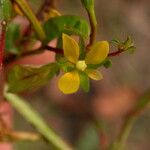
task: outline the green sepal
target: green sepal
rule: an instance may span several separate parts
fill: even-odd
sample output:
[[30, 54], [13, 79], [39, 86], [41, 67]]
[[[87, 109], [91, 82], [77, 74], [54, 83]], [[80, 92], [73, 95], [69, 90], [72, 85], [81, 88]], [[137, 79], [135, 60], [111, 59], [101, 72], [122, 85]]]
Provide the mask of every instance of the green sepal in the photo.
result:
[[107, 68], [111, 67], [112, 63], [110, 59], [106, 58], [102, 63], [98, 64], [88, 64], [87, 67], [89, 69], [98, 69], [100, 67], [105, 66], [103, 67]]
[[69, 72], [74, 70], [75, 69], [75, 65], [69, 62], [66, 58], [62, 57], [58, 59], [60, 60], [57, 61], [57, 64], [59, 67], [61, 69], [65, 72]]
[[80, 54], [80, 58], [78, 59], [82, 60], [86, 59], [85, 58], [86, 53], [84, 52], [86, 51], [85, 48], [85, 43], [83, 38], [81, 37], [80, 36], [79, 40]]
[[79, 71], [80, 81], [80, 85], [82, 89], [86, 92], [88, 92], [90, 88], [89, 79], [88, 75], [86, 73]]

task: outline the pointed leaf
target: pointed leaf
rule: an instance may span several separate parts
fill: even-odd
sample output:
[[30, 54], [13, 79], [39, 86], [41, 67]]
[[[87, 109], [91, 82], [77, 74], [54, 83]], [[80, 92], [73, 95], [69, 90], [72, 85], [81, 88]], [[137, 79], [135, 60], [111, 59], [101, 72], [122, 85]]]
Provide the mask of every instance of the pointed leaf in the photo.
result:
[[6, 92], [7, 89], [6, 88], [4, 95], [7, 101], [23, 116], [29, 123], [33, 125], [33, 126], [43, 137], [45, 139], [51, 144], [52, 148], [52, 149], [65, 150], [72, 150], [72, 148], [65, 143], [55, 132], [44, 120], [40, 114], [33, 108], [32, 107], [26, 100], [22, 98], [17, 95], [10, 93]]
[[57, 73], [58, 69], [57, 65], [55, 64], [50, 64], [40, 67], [38, 67], [24, 66], [19, 65], [14, 67], [10, 72], [8, 76], [9, 90], [9, 92], [22, 92], [24, 91], [33, 89], [38, 88], [42, 86], [47, 83], [48, 83], [49, 80]]
[[90, 87], [89, 80], [89, 78], [86, 73], [82, 72], [79, 73], [80, 77], [80, 84], [82, 89], [86, 92], [88, 92]]
[[53, 40], [55, 38], [60, 38], [62, 35], [62, 33], [72, 34], [75, 35], [79, 35], [83, 37], [83, 38], [87, 38], [89, 36], [90, 32], [90, 28], [86, 20], [85, 20], [78, 16], [68, 15], [62, 15], [64, 16], [60, 16], [53, 18], [49, 19], [44, 25], [44, 29], [46, 34], [46, 42]]

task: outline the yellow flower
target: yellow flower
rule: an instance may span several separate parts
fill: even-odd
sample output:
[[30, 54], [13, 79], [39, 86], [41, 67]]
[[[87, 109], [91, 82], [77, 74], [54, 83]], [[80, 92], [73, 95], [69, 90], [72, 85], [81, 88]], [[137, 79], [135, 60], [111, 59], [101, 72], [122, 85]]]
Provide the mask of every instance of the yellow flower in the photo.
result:
[[75, 65], [75, 69], [73, 71], [65, 73], [59, 80], [58, 82], [58, 86], [61, 91], [66, 94], [69, 94], [74, 93], [79, 89], [80, 83], [79, 71], [83, 71], [92, 79], [97, 80], [101, 80], [103, 77], [101, 73], [97, 70], [93, 69], [89, 69], [88, 70], [87, 65], [92, 64], [97, 65], [95, 64], [99, 64], [103, 61], [104, 61], [107, 56], [109, 52], [109, 45], [107, 41], [101, 41], [94, 44], [86, 54], [85, 59], [86, 60], [79, 60], [79, 55], [80, 49], [78, 44], [74, 39], [69, 36], [65, 34], [62, 35], [63, 45], [64, 55], [68, 61]]

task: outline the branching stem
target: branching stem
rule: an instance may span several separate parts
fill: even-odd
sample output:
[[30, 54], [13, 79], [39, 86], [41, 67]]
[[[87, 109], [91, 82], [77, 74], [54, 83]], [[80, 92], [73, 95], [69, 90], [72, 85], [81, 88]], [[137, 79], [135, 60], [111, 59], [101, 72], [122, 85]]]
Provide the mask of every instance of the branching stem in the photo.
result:
[[88, 45], [86, 46], [88, 47], [92, 46], [94, 44], [96, 36], [97, 28], [97, 23], [95, 13], [94, 8], [91, 8], [87, 9], [87, 11], [90, 23], [91, 29], [90, 40]]
[[120, 133], [117, 138], [112, 145], [111, 144], [110, 150], [122, 150], [126, 142], [132, 128], [135, 122], [139, 115], [150, 103], [150, 90], [147, 90], [139, 99], [136, 106], [135, 107], [126, 117], [122, 127]]
[[32, 24], [35, 31], [37, 35], [40, 40], [44, 40], [46, 36], [44, 31], [40, 23], [29, 6], [26, 0], [15, 0], [15, 1], [21, 9], [22, 11], [27, 17]]

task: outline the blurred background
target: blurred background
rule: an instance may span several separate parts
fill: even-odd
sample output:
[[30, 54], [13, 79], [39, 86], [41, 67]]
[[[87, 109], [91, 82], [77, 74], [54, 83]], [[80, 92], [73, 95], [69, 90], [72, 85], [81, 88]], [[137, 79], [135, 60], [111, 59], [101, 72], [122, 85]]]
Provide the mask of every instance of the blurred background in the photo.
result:
[[[140, 94], [150, 87], [150, 70], [149, 63], [150, 57], [149, 53], [150, 33], [150, 0], [95, 0], [96, 13], [98, 21], [98, 31], [97, 40], [106, 40], [110, 41], [115, 38], [125, 40], [129, 34], [134, 40], [136, 48], [136, 52], [131, 55], [126, 52], [111, 59], [113, 63], [111, 68], [107, 69], [104, 68], [101, 70], [104, 76], [103, 80], [99, 82], [91, 82], [91, 89], [89, 93], [85, 93], [82, 91], [72, 95], [63, 95], [57, 88], [57, 78], [53, 79], [49, 84], [35, 91], [33, 91], [24, 95], [28, 101], [32, 104], [32, 106], [40, 112], [48, 124], [52, 125], [55, 131], [78, 150], [99, 150], [101, 146], [99, 141], [101, 137], [106, 145], [108, 141], [103, 136], [98, 133], [97, 126], [103, 127], [107, 134], [110, 143], [114, 137], [115, 138], [121, 125], [123, 120], [128, 112], [130, 112], [136, 103]], [[150, 141], [149, 143], [150, 135], [150, 110], [147, 109], [144, 113], [140, 115], [133, 127], [126, 145], [125, 149], [130, 150], [150, 150]], [[80, 0], [56, 0], [56, 6], [62, 14], [70, 14], [79, 15], [87, 18], [87, 15], [84, 9], [82, 8]], [[49, 145], [47, 145], [43, 142], [37, 142], [33, 143], [29, 142], [18, 142], [14, 144], [14, 150], [25, 150], [33, 148], [37, 150], [49, 150]], [[16, 111], [14, 114], [14, 127], [18, 130], [22, 130], [35, 131]], [[36, 4], [40, 3], [40, 0], [32, 0]], [[49, 57], [45, 58], [49, 60]], [[55, 55], [51, 53], [50, 55]]]

